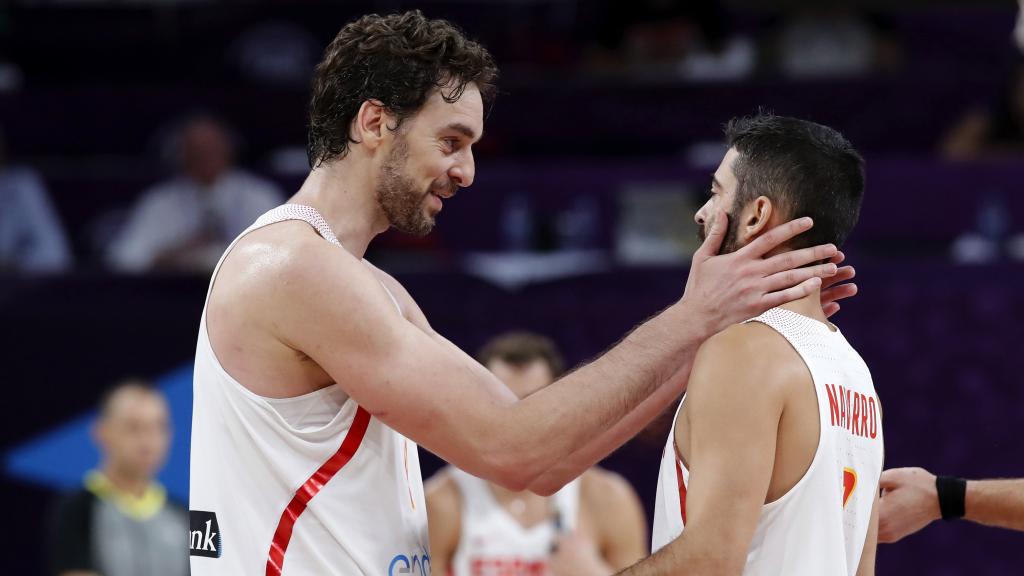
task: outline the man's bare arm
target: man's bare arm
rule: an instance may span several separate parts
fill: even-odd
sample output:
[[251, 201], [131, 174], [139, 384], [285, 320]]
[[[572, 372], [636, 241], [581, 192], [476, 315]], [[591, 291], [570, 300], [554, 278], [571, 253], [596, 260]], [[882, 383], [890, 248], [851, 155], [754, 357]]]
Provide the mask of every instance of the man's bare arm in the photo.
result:
[[[692, 363], [686, 362], [654, 393], [614, 426], [540, 476], [528, 489], [539, 494], [550, 495], [587, 469], [598, 463], [636, 435], [647, 426], [677, 400], [686, 389]], [[842, 283], [855, 278], [855, 270], [850, 266], [842, 266], [834, 277], [823, 279], [821, 302], [826, 315], [830, 316], [838, 312], [840, 308], [838, 301], [857, 295], [857, 286], [853, 283]], [[843, 262], [845, 256], [840, 251], [831, 261], [838, 266]]]
[[981, 524], [1020, 531], [1024, 531], [1024, 479], [997, 479], [995, 480], [971, 480], [967, 482], [965, 509], [965, 519]]
[[[781, 380], [789, 375], [777, 369], [763, 338], [751, 338], [753, 331], [766, 328], [756, 325], [735, 326], [708, 340], [695, 361], [685, 408], [687, 422], [685, 433], [689, 446], [687, 462], [690, 471], [686, 505], [687, 519], [683, 534], [650, 557], [622, 573], [631, 576], [663, 574], [712, 576], [740, 574], [768, 491], [774, 464], [777, 431], [784, 401]], [[682, 420], [677, 423], [677, 445], [681, 437], [678, 430]]]
[[[544, 472], [529, 486], [530, 490], [543, 495], [550, 495], [619, 448], [653, 421], [686, 390], [692, 363], [692, 356], [687, 356], [670, 378], [635, 409], [610, 428], [606, 430], [568, 457], [559, 461], [555, 467]], [[834, 276], [823, 279], [822, 303], [830, 316], [839, 310], [838, 300], [851, 297], [857, 293], [857, 285], [850, 283], [838, 284], [854, 278], [855, 272], [852, 267], [844, 266]], [[837, 266], [844, 260], [844, 255], [838, 251], [830, 261]], [[699, 263], [707, 255], [697, 254], [694, 259], [695, 264]]]
[[262, 293], [266, 310], [265, 327], [283, 342], [311, 357], [363, 407], [389, 426], [473, 474], [519, 490], [630, 412], [691, 358], [699, 345], [709, 334], [770, 307], [800, 297], [821, 285], [819, 276], [833, 274], [835, 265], [799, 268], [806, 263], [829, 258], [836, 252], [832, 246], [789, 252], [766, 259], [762, 255], [807, 228], [808, 220], [799, 220], [776, 228], [735, 253], [712, 258], [724, 230], [713, 230], [695, 263], [683, 298], [641, 326], [603, 356], [521, 402], [513, 402], [504, 386], [480, 365], [436, 335], [421, 330], [399, 315], [372, 272], [355, 258], [323, 242], [309, 240], [275, 263], [273, 287]]
[[[898, 468], [884, 471], [880, 482], [883, 490], [880, 514], [880, 542], [892, 543], [918, 531], [941, 517], [934, 475], [921, 468]], [[967, 480], [965, 499], [965, 519], [984, 525], [1024, 531], [1024, 479], [1000, 479], [994, 480]]]

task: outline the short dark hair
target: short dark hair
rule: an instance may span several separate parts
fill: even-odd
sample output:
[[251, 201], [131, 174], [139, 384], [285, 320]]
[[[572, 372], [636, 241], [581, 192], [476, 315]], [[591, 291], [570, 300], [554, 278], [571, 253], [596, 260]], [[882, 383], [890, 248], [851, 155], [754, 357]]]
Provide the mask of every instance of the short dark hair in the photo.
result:
[[389, 128], [397, 129], [403, 120], [418, 111], [426, 102], [432, 91], [452, 84], [452, 91], [441, 94], [447, 102], [456, 102], [470, 83], [476, 83], [487, 106], [494, 95], [497, 68], [490, 53], [479, 43], [467, 39], [459, 29], [445, 20], [427, 18], [418, 10], [384, 16], [369, 14], [345, 25], [327, 48], [314, 73], [309, 114], [307, 151], [310, 167], [315, 167], [345, 155], [351, 141], [351, 124], [364, 101], [378, 99], [388, 111], [398, 117], [398, 125]]
[[522, 367], [538, 360], [545, 362], [548, 366], [554, 379], [560, 377], [564, 371], [565, 367], [564, 360], [556, 345], [550, 338], [534, 333], [523, 331], [515, 331], [502, 334], [492, 339], [485, 344], [478, 354], [478, 360], [482, 365], [487, 366], [494, 360], [500, 360], [516, 367]]
[[725, 130], [728, 145], [735, 148], [739, 154], [732, 167], [738, 181], [734, 206], [738, 208], [763, 195], [768, 198], [790, 219], [809, 216], [814, 220], [813, 228], [793, 239], [789, 244], [793, 249], [829, 243], [841, 246], [858, 220], [864, 191], [864, 160], [847, 139], [834, 129], [809, 121], [763, 113], [729, 120]]

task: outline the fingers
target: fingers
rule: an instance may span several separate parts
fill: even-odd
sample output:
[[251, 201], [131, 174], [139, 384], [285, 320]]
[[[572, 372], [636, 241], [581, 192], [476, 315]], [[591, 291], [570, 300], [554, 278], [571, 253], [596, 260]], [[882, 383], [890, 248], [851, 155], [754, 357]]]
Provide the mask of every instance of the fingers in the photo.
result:
[[724, 210], [717, 210], [715, 216], [711, 222], [711, 226], [703, 243], [699, 249], [694, 254], [694, 260], [699, 261], [709, 258], [718, 254], [728, 226], [728, 217]]
[[831, 262], [837, 265], [841, 264], [845, 259], [845, 254], [841, 251], [837, 251], [836, 255], [832, 257]]
[[[857, 294], [859, 290], [856, 284], [851, 283], [849, 284], [843, 284], [822, 290], [821, 301], [823, 305], [847, 298], [851, 297]], [[827, 284], [827, 279], [823, 281]]]
[[[786, 223], [770, 230], [740, 250], [745, 256], [760, 257], [796, 236], [810, 229], [813, 225], [812, 218], [804, 217]], [[821, 258], [830, 258], [835, 254], [833, 253]]]
[[767, 310], [803, 298], [820, 288], [821, 282], [821, 278], [814, 276], [804, 281], [797, 285], [787, 289], [766, 294], [762, 299], [762, 309]]
[[[783, 271], [802, 267], [813, 262], [830, 259], [838, 252], [833, 244], [826, 244], [782, 253], [765, 260], [763, 265], [764, 275], [769, 275]], [[825, 265], [830, 266], [834, 274], [837, 269], [836, 265], [831, 262]]]
[[810, 278], [816, 277], [820, 279], [834, 274], [836, 270], [835, 265], [830, 263], [803, 268], [789, 269], [771, 275], [766, 278], [763, 287], [764, 292], [773, 292], [794, 286], [803, 282]]
[[[889, 491], [898, 487], [901, 484], [891, 475], [887, 476], [884, 472], [879, 481], [879, 488], [884, 491]], [[885, 494], [883, 494], [881, 498], [885, 498]]]
[[[828, 289], [830, 286], [853, 279], [856, 275], [856, 270], [851, 266], [845, 266], [838, 268], [837, 273], [823, 282], [823, 289]], [[830, 262], [835, 263], [835, 258]]]
[[827, 319], [838, 313], [841, 307], [838, 303], [830, 302], [823, 305], [822, 309]]

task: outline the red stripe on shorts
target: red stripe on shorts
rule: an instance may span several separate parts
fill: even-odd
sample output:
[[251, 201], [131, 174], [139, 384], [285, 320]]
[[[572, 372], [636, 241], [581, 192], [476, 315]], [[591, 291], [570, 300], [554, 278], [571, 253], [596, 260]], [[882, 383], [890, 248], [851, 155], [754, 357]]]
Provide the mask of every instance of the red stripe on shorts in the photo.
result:
[[681, 516], [684, 526], [686, 522], [686, 488], [684, 481], [681, 464], [677, 457], [676, 464], [677, 479], [678, 483]]
[[314, 472], [312, 476], [298, 488], [293, 497], [283, 512], [275, 531], [269, 552], [265, 576], [281, 576], [285, 554], [290, 541], [295, 523], [312, 499], [352, 458], [362, 442], [370, 420], [370, 415], [362, 407], [358, 407], [352, 424], [338, 451]]

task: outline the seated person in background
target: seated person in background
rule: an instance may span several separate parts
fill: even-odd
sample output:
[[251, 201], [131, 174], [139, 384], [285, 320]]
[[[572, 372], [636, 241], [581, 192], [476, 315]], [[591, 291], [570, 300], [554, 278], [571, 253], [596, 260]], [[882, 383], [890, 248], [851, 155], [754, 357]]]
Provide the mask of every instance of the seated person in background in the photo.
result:
[[[619, 475], [593, 467], [549, 498], [528, 491], [514, 492], [470, 475], [451, 466], [442, 470], [429, 481], [426, 490], [432, 573], [444, 576], [523, 576], [545, 574], [564, 576], [572, 574], [608, 575], [635, 562], [647, 554], [645, 519], [638, 498], [630, 485]], [[553, 343], [545, 337], [525, 332], [512, 332], [493, 339], [482, 350], [478, 359], [522, 399], [550, 384], [563, 373], [563, 361]]]
[[126, 223], [109, 247], [108, 262], [111, 267], [121, 272], [143, 272], [156, 269], [209, 272], [232, 240], [265, 212], [283, 202], [282, 194], [273, 184], [233, 166], [234, 151], [227, 128], [215, 118], [196, 115], [185, 122], [180, 132], [176, 150], [182, 174], [168, 181], [157, 184], [145, 192], [133, 208]]
[[55, 576], [187, 576], [189, 524], [185, 508], [168, 500], [164, 488], [153, 479], [165, 461], [171, 437], [168, 409], [164, 397], [147, 383], [130, 380], [117, 385], [102, 400], [94, 433], [102, 458], [99, 469], [87, 475], [84, 488], [68, 495], [58, 505], [54, 520], [52, 546], [49, 556]]
[[[701, 346], [690, 373], [689, 384], [662, 456], [653, 531], [654, 555], [624, 572], [630, 575], [672, 574], [677, 575], [865, 576], [873, 574], [878, 520], [877, 501], [883, 454], [881, 411], [868, 367], [835, 326], [829, 323], [816, 292], [716, 334]], [[793, 217], [811, 216], [816, 224], [812, 232], [775, 250], [781, 253], [823, 242], [841, 245], [858, 220], [863, 193], [863, 161], [847, 140], [831, 128], [800, 120], [764, 114], [731, 121], [726, 130], [730, 147], [714, 176], [709, 199], [695, 217], [706, 233], [722, 209], [729, 217], [722, 252], [734, 252]]]
[[32, 168], [8, 166], [5, 141], [0, 133], [0, 272], [10, 270], [21, 272], [40, 273], [64, 271], [71, 266], [72, 259], [65, 234], [42, 181]]
[[1024, 56], [1019, 57], [994, 103], [987, 107], [969, 111], [947, 134], [942, 144], [942, 151], [948, 158], [962, 160], [972, 159], [981, 156], [1007, 156], [1024, 154]]

